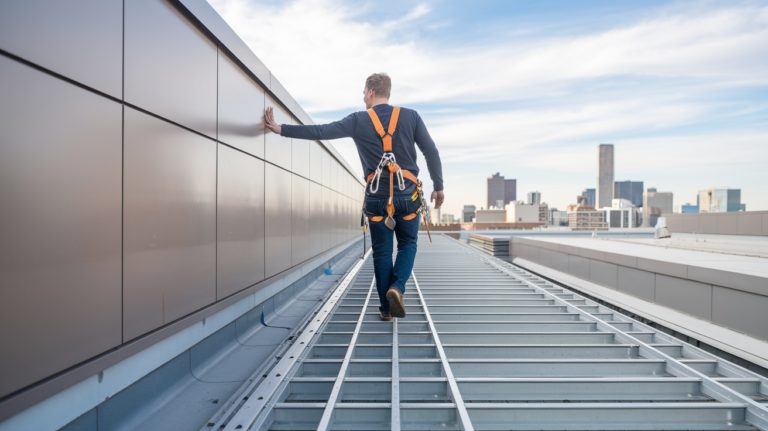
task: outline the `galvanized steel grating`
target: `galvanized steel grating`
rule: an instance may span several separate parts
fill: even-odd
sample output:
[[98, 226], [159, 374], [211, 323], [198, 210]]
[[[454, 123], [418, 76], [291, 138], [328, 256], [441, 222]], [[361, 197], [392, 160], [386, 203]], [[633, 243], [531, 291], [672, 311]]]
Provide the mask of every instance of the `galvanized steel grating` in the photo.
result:
[[371, 263], [366, 261], [344, 289], [335, 295], [333, 310], [315, 320], [319, 327], [272, 392], [261, 408], [228, 423], [226, 429], [295, 430], [740, 430], [768, 429], [768, 381], [764, 378], [660, 332], [514, 266], [482, 254], [448, 237], [436, 237], [433, 246], [422, 246], [404, 296], [408, 317], [390, 322], [380, 321]]

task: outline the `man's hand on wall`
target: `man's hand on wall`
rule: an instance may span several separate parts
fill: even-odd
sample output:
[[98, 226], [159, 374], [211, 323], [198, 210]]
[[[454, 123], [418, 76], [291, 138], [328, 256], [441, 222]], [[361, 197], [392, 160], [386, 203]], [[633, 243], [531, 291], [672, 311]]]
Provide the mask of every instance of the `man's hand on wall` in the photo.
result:
[[438, 210], [441, 206], [444, 200], [444, 192], [442, 191], [433, 191], [431, 195], [431, 201], [434, 202], [434, 208]]
[[273, 132], [277, 134], [281, 134], [281, 125], [276, 122], [274, 118], [273, 109], [272, 107], [267, 107], [265, 111], [264, 120], [264, 125], [265, 129]]

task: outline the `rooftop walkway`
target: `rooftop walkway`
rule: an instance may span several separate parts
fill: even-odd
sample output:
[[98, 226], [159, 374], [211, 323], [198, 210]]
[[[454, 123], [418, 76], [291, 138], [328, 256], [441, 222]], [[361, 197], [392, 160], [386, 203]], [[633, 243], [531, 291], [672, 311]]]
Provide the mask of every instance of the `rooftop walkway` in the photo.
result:
[[432, 246], [424, 238], [405, 296], [408, 316], [393, 322], [379, 321], [371, 259], [361, 260], [343, 280], [271, 370], [255, 378], [234, 402], [225, 404], [205, 429], [243, 430], [633, 430], [768, 430], [768, 380], [516, 267], [445, 236], [435, 236]]

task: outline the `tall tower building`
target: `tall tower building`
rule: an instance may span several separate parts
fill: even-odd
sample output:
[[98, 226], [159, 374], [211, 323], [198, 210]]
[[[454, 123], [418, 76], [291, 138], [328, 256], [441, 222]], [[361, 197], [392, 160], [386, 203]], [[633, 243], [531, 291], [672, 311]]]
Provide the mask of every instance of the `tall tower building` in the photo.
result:
[[636, 207], [641, 207], [643, 204], [644, 181], [628, 181], [616, 181], [614, 184], [614, 199], [625, 199], [631, 202]]
[[497, 173], [487, 178], [487, 208], [495, 207], [498, 208], [502, 208], [507, 204], [516, 200], [516, 179], [506, 179], [497, 172]]
[[593, 188], [587, 188], [582, 191], [580, 197], [584, 198], [585, 202], [585, 205], [587, 205], [591, 207], [596, 207], [596, 190]]
[[610, 207], [612, 203], [614, 188], [614, 144], [600, 144], [598, 150], [599, 153], [598, 184], [596, 196], [596, 208], [601, 208]]
[[528, 192], [527, 197], [527, 203], [534, 205], [532, 204], [540, 205], [541, 203], [541, 192], [537, 191], [531, 191], [533, 192]]

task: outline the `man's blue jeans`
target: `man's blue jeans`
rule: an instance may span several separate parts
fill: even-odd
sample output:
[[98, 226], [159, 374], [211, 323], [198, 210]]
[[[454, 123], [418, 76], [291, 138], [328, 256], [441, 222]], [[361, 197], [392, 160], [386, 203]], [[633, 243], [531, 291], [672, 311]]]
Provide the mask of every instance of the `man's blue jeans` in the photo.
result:
[[[417, 243], [419, 227], [420, 214], [409, 220], [403, 218], [418, 211], [420, 204], [418, 197], [414, 198], [415, 186], [408, 187], [401, 193], [395, 185], [396, 193], [394, 197], [395, 213], [394, 217], [396, 224], [394, 231], [387, 228], [383, 220], [374, 222], [371, 218], [375, 216], [386, 216], [387, 197], [379, 195], [368, 195], [365, 199], [365, 212], [369, 219], [370, 231], [373, 253], [374, 269], [377, 288], [380, 301], [380, 312], [389, 313], [389, 304], [385, 295], [390, 287], [395, 287], [404, 293], [406, 283], [412, 271], [417, 250]], [[393, 234], [397, 239], [397, 256], [393, 266]]]

